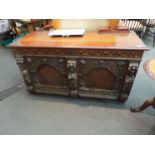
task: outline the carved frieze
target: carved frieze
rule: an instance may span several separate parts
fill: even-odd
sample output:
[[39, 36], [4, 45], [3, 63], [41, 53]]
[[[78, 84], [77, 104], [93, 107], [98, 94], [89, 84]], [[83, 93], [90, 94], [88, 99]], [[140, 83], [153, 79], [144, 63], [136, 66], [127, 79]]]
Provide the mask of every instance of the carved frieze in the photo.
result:
[[15, 54], [21, 55], [45, 55], [62, 56], [80, 56], [97, 57], [107, 57], [124, 58], [133, 58], [137, 59], [142, 57], [143, 53], [143, 51], [132, 50], [128, 50], [112, 49], [76, 49], [68, 48], [70, 49], [64, 48], [19, 48], [14, 50]]

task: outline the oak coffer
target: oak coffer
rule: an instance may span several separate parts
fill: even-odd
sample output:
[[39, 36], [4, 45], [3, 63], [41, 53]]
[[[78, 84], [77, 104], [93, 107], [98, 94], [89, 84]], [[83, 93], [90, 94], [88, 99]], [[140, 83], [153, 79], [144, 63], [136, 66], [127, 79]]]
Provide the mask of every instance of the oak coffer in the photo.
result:
[[98, 34], [95, 32], [87, 32], [84, 36], [80, 37], [49, 37], [47, 31], [40, 32], [33, 32], [16, 41], [8, 46], [13, 49], [16, 59], [18, 65], [25, 81], [28, 91], [32, 93], [37, 92], [52, 94], [58, 94], [62, 95], [75, 96], [94, 97], [114, 99], [125, 100], [128, 98], [130, 92], [139, 66], [143, 53], [147, 48], [134, 32], [130, 31], [120, 32], [110, 32], [102, 34]]

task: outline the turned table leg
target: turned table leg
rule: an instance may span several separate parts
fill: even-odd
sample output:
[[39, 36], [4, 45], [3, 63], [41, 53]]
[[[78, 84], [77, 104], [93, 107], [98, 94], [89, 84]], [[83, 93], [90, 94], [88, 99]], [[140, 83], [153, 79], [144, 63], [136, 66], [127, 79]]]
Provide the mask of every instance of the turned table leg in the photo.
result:
[[142, 104], [144, 105], [140, 105], [142, 106], [136, 108], [130, 107], [130, 111], [133, 112], [138, 112], [142, 111], [148, 107], [150, 106], [154, 106], [152, 107], [155, 108], [155, 98], [152, 99], [148, 100], [147, 100]]

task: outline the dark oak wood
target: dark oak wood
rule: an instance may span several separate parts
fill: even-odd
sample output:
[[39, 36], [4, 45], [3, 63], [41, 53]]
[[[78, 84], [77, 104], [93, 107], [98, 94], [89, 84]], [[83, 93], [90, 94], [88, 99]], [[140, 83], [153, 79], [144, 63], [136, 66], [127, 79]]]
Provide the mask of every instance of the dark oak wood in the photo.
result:
[[65, 95], [105, 98], [124, 100], [127, 99], [129, 94], [141, 60], [144, 50], [147, 50], [147, 48], [134, 32], [124, 32], [114, 33], [110, 32], [101, 34], [97, 34], [96, 32], [88, 32], [82, 37], [49, 37], [47, 32], [35, 32], [31, 33], [8, 46], [13, 49], [14, 55], [15, 53], [17, 63], [23, 75], [28, 91], [32, 93], [37, 92]]

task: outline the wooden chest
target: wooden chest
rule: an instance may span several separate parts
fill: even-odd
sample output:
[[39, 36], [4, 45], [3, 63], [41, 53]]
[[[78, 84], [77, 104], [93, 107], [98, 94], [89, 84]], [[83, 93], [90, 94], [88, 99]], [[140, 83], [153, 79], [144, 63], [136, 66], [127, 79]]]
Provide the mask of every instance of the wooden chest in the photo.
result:
[[82, 37], [49, 37], [47, 32], [33, 32], [11, 44], [9, 47], [12, 48], [14, 53], [16, 57], [17, 64], [18, 64], [26, 84], [28, 91], [32, 93], [37, 92], [52, 94], [57, 94], [71, 96], [76, 96], [93, 97], [114, 99], [125, 100], [128, 98], [130, 92], [139, 66], [143, 53], [147, 48], [134, 32], [127, 32], [98, 34], [95, 32], [88, 32]]

